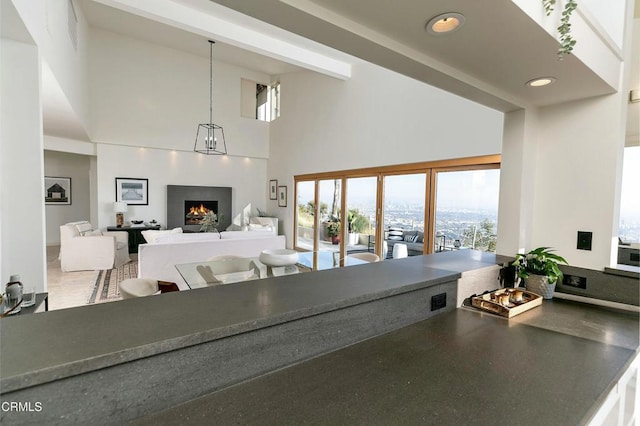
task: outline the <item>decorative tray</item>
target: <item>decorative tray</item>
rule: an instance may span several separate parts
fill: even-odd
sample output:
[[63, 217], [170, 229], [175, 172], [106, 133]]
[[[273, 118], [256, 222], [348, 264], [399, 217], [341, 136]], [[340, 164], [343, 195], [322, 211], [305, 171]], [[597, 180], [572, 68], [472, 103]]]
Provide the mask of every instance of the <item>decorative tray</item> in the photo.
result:
[[505, 317], [510, 318], [528, 310], [541, 305], [543, 300], [542, 296], [525, 290], [510, 288], [504, 288], [487, 293], [480, 296], [474, 296], [471, 298], [472, 306]]

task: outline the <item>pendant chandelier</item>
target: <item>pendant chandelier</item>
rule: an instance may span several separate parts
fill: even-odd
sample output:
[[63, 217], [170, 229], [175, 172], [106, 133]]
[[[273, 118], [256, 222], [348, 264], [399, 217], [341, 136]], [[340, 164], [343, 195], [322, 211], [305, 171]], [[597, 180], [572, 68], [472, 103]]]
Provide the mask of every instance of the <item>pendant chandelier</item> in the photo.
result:
[[212, 54], [214, 41], [209, 40], [210, 46], [210, 115], [209, 123], [200, 124], [199, 123], [194, 147], [194, 151], [208, 155], [227, 155], [227, 151], [223, 128], [220, 126], [213, 123], [213, 65]]

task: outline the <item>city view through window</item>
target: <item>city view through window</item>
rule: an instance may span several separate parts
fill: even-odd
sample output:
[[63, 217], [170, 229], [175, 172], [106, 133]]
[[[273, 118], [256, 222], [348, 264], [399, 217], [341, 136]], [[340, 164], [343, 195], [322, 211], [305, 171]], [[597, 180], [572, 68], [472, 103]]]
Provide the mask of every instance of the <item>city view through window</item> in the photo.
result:
[[435, 244], [438, 251], [454, 248], [470, 248], [483, 251], [495, 252], [497, 239], [497, 222], [500, 169], [485, 170], [442, 172], [437, 174], [435, 236]]
[[624, 243], [640, 243], [640, 195], [639, 197], [637, 186], [640, 181], [640, 147], [625, 147], [623, 170], [620, 211], [619, 234], [620, 240]]
[[[318, 180], [319, 216], [315, 221], [315, 181], [297, 181], [297, 228], [296, 247], [308, 250], [313, 250], [313, 236], [316, 231], [319, 243], [318, 250], [340, 251], [340, 238], [346, 238], [344, 252], [373, 251], [377, 226], [376, 204], [378, 193], [377, 176]], [[500, 170], [492, 168], [479, 170], [458, 170], [436, 172], [435, 194], [434, 252], [467, 249], [495, 251], [497, 238], [497, 222]], [[423, 173], [391, 174], [382, 176], [382, 209], [381, 216], [384, 247], [379, 251], [383, 258], [391, 258], [394, 244], [400, 243], [408, 246], [408, 256], [423, 254], [425, 237], [425, 213], [428, 209], [427, 185], [429, 174]], [[346, 185], [347, 232], [341, 231], [340, 212], [342, 183]], [[341, 237], [336, 237], [337, 228]]]
[[[495, 251], [497, 242], [498, 206], [500, 170], [495, 163], [486, 168], [474, 170], [454, 169], [433, 169], [425, 168], [426, 172], [412, 173], [383, 172], [374, 176], [318, 179], [319, 211], [315, 218], [315, 180], [296, 181], [296, 247], [305, 250], [314, 250], [314, 238], [317, 238], [318, 249], [339, 252], [344, 244], [344, 253], [359, 251], [375, 251], [385, 258], [391, 257], [391, 249], [394, 242], [409, 243], [409, 238], [414, 237], [413, 250], [409, 250], [408, 256], [420, 254], [423, 248], [428, 252], [467, 249]], [[635, 187], [640, 180], [640, 147], [625, 147], [620, 208], [619, 237], [622, 243], [640, 243], [640, 198]], [[348, 235], [340, 223], [341, 185], [346, 185], [346, 200]], [[434, 228], [429, 230], [425, 222], [425, 213], [432, 209], [434, 217], [430, 220]], [[383, 248], [375, 249], [377, 229], [382, 233]], [[382, 210], [379, 216], [375, 213], [379, 195], [383, 197], [381, 201]], [[432, 231], [433, 248], [423, 246]], [[432, 178], [433, 197], [427, 194], [428, 182]], [[428, 206], [431, 198], [435, 206]], [[382, 223], [378, 228], [378, 216]], [[434, 180], [429, 173], [435, 173]]]

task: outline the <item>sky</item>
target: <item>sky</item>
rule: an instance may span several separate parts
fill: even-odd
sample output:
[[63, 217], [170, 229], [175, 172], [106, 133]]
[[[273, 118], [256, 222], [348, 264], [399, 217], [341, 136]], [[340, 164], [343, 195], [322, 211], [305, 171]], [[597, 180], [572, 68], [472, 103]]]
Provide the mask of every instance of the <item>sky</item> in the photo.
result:
[[634, 219], [640, 223], [640, 191], [638, 187], [640, 183], [640, 147], [625, 147], [622, 184], [621, 201], [621, 211], [620, 215], [622, 219], [630, 220]]
[[[499, 169], [456, 172], [440, 172], [438, 178], [437, 202], [439, 208], [448, 209], [466, 209], [473, 208], [497, 210], [498, 204], [499, 182]], [[426, 178], [425, 174], [391, 176], [385, 177], [385, 203], [424, 204], [425, 196]], [[376, 178], [372, 177], [348, 179], [348, 200], [350, 204], [373, 203], [376, 190]], [[320, 199], [330, 205], [333, 198], [333, 180], [321, 181], [320, 188]], [[309, 182], [298, 186], [299, 201], [313, 200], [313, 183]]]

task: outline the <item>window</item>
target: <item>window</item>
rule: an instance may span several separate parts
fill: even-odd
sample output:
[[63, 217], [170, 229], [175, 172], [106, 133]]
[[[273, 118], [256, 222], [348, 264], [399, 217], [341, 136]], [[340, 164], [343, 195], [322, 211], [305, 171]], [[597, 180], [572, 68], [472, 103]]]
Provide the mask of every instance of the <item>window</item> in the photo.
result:
[[640, 146], [626, 147], [624, 151], [624, 156], [620, 211], [619, 234], [620, 240], [624, 243], [640, 243], [640, 197], [638, 197], [638, 191], [637, 186], [640, 181]]
[[435, 252], [468, 248], [476, 250], [495, 252], [497, 240], [497, 219], [500, 169], [488, 170], [441, 171], [436, 173], [435, 243]]
[[303, 175], [294, 177], [297, 202], [294, 231], [295, 249], [309, 252], [309, 259], [313, 258], [313, 270], [349, 265], [349, 254], [360, 252], [373, 252], [381, 259], [418, 255], [440, 251], [473, 248], [477, 250], [495, 251], [497, 222], [500, 156], [489, 156]]
[[427, 173], [415, 173], [411, 174], [388, 175], [384, 177], [384, 195], [383, 212], [384, 236], [383, 259], [392, 258], [395, 245], [402, 244], [406, 246], [408, 255], [419, 255], [424, 254], [424, 239], [426, 200], [426, 191]]
[[295, 246], [302, 250], [314, 250], [314, 235], [316, 227], [315, 218], [316, 213], [315, 204], [315, 182], [311, 181], [304, 181], [296, 183], [296, 237]]
[[269, 85], [260, 84], [250, 80], [241, 79], [241, 116], [243, 117], [256, 119], [269, 122], [274, 120], [280, 116], [280, 82]]
[[269, 94], [271, 110], [270, 121], [272, 121], [280, 117], [280, 83], [278, 82], [269, 87]]

